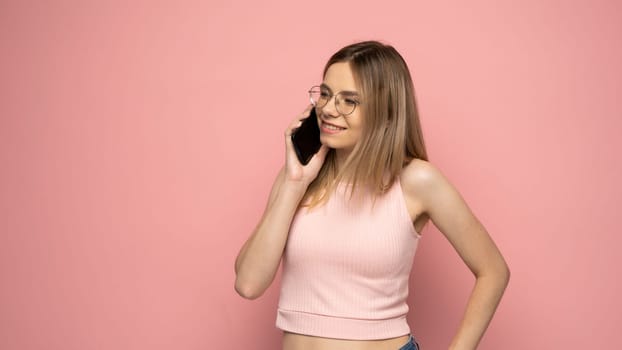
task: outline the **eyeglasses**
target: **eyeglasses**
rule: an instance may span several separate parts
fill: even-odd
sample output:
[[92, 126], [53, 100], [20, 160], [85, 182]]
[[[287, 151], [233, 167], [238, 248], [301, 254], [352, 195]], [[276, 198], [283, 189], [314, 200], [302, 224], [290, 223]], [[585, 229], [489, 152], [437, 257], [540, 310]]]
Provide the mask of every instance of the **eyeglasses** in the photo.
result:
[[335, 97], [335, 107], [338, 113], [343, 116], [351, 115], [360, 103], [359, 101], [355, 99], [356, 94], [348, 91], [342, 91], [337, 93], [334, 96], [327, 87], [319, 86], [314, 86], [308, 91], [312, 103], [315, 107], [320, 108], [324, 107], [329, 102], [333, 96]]

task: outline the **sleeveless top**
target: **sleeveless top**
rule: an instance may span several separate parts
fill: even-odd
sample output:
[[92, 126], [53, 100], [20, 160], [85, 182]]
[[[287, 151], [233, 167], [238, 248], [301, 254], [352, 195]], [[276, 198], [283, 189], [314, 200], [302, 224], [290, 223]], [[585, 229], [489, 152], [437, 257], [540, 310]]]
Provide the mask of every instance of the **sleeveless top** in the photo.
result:
[[414, 228], [406, 207], [400, 182], [398, 177], [388, 191], [376, 198], [374, 203], [369, 195], [363, 200], [349, 200], [346, 186], [340, 185], [324, 205], [309, 210], [305, 207], [299, 208], [293, 219], [283, 256], [281, 289], [275, 326], [285, 331], [307, 335], [341, 339], [361, 340], [384, 339], [402, 336], [411, 332], [405, 316], [409, 309], [407, 303], [409, 275], [420, 236]]

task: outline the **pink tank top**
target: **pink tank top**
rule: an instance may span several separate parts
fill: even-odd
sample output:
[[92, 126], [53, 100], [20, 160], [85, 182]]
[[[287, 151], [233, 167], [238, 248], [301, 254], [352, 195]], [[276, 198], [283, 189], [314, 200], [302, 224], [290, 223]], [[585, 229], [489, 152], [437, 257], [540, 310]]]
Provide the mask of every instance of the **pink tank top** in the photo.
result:
[[373, 206], [370, 198], [359, 204], [348, 201], [345, 186], [340, 186], [325, 205], [309, 210], [305, 208], [299, 209], [292, 222], [283, 258], [281, 289], [276, 322], [276, 326], [285, 331], [307, 335], [341, 339], [364, 340], [393, 338], [411, 333], [406, 317], [409, 308], [406, 302], [409, 276], [420, 235], [415, 231], [406, 207], [399, 178], [384, 195], [377, 198]]

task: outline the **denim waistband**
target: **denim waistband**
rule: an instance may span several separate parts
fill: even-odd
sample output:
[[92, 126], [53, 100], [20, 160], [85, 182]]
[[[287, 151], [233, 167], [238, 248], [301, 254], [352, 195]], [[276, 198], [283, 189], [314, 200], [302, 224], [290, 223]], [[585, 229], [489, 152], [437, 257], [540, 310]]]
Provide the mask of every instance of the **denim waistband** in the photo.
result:
[[420, 348], [418, 344], [412, 334], [411, 335], [410, 333], [408, 342], [406, 344], [399, 348], [399, 350], [420, 350]]

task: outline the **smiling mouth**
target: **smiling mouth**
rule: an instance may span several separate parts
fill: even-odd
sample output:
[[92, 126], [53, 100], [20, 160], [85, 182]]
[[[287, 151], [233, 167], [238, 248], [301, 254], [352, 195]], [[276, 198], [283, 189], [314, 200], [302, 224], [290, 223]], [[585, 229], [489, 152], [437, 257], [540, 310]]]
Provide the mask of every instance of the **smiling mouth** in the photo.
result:
[[325, 123], [327, 122], [322, 121], [322, 127], [327, 128], [325, 129], [337, 131], [345, 130], [347, 128], [339, 127], [331, 124]]

